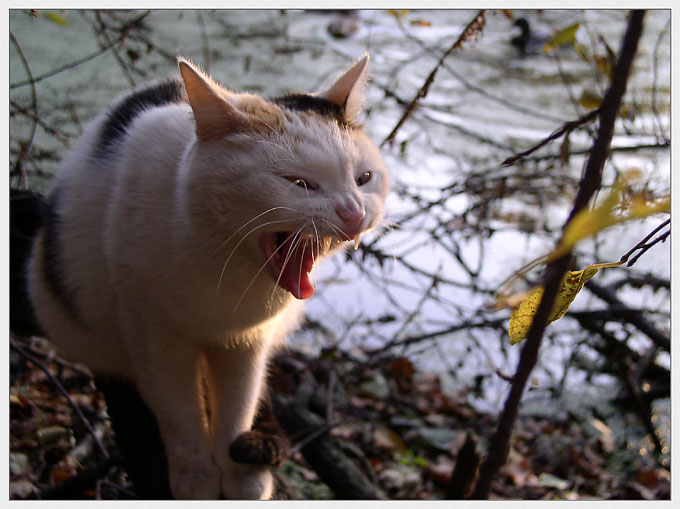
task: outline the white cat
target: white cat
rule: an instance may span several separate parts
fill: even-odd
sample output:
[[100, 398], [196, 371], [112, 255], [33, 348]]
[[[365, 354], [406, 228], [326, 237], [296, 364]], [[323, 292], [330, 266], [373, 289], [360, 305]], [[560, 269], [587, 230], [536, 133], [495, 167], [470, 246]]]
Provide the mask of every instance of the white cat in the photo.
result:
[[[263, 499], [271, 496], [272, 478], [267, 467], [232, 462], [227, 451], [237, 436], [251, 428], [272, 349], [301, 322], [302, 302], [314, 292], [309, 273], [321, 257], [380, 223], [389, 178], [379, 152], [357, 123], [362, 106], [368, 56], [364, 56], [322, 94], [294, 94], [270, 100], [224, 89], [187, 60], [179, 58], [181, 78], [141, 88], [115, 103], [90, 124], [65, 159], [51, 189], [45, 226], [36, 239], [29, 268], [30, 295], [39, 322], [53, 342], [70, 358], [85, 363], [96, 373], [130, 379], [157, 418], [168, 461], [172, 494], [179, 499], [214, 498]], [[206, 422], [199, 386], [201, 377], [207, 379], [210, 422]]]

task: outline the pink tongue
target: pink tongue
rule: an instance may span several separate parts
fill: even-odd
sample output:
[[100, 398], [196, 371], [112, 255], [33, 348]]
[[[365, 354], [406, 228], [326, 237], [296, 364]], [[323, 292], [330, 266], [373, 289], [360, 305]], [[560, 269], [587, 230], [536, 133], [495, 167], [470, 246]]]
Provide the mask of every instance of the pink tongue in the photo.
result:
[[309, 275], [313, 267], [314, 259], [314, 254], [313, 246], [310, 240], [303, 240], [297, 243], [296, 248], [291, 251], [291, 244], [293, 240], [292, 237], [284, 242], [281, 252], [281, 259], [285, 264], [280, 274], [279, 285], [293, 294], [296, 298], [304, 300], [312, 296], [314, 291]]

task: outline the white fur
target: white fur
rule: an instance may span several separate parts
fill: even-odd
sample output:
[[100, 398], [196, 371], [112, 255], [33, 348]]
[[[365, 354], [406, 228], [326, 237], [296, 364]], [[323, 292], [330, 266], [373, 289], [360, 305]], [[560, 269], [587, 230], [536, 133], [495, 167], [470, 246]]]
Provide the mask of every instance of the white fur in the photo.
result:
[[[334, 209], [339, 205], [365, 207], [364, 231], [379, 224], [389, 179], [377, 149], [360, 130], [351, 133], [315, 116], [303, 117], [286, 113], [283, 128], [269, 133], [241, 128], [220, 138], [198, 139], [189, 104], [167, 105], [142, 113], [128, 129], [128, 134], [105, 164], [89, 156], [107, 114], [97, 117], [65, 158], [52, 187], [59, 189], [61, 269], [67, 289], [75, 301], [79, 320], [75, 322], [50, 290], [44, 278], [43, 253], [44, 234], [38, 235], [30, 268], [30, 292], [39, 320], [52, 340], [72, 359], [86, 363], [96, 373], [118, 375], [132, 380], [158, 420], [169, 463], [171, 488], [177, 498], [269, 498], [273, 484], [267, 468], [233, 463], [227, 449], [233, 440], [252, 425], [271, 350], [300, 324], [303, 305], [275, 283], [258, 241], [263, 232], [304, 229], [328, 237], [344, 226]], [[199, 365], [207, 366], [212, 423], [204, 425], [198, 389]], [[300, 177], [317, 183], [319, 191], [309, 193], [283, 177]], [[363, 187], [356, 186], [356, 176], [370, 169], [373, 179]], [[222, 90], [222, 99], [239, 96]]]

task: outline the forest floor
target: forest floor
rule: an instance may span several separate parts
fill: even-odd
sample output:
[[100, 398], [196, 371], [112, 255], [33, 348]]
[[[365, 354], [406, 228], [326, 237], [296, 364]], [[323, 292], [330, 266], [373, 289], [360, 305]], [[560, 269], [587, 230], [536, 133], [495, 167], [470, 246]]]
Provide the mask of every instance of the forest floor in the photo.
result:
[[[312, 499], [363, 498], [333, 481], [338, 472], [322, 471], [318, 464], [310, 465], [308, 451], [321, 448], [321, 440], [341, 460], [333, 461], [330, 469], [356, 468], [375, 498], [422, 500], [457, 498], [469, 487], [471, 480], [452, 475], [458, 462], [466, 473], [474, 472], [494, 430], [496, 417], [479, 411], [469, 404], [466, 393], [452, 393], [437, 374], [418, 371], [407, 358], [393, 358], [371, 363], [359, 352], [352, 352], [353, 357], [333, 351], [311, 358], [289, 350], [278, 357], [273, 365], [271, 382], [275, 402], [298, 400], [304, 392], [307, 407], [319, 424], [312, 429], [288, 430], [293, 446], [291, 457], [276, 470], [276, 499]], [[135, 499], [135, 493], [116, 455], [114, 436], [106, 414], [106, 404], [87, 370], [58, 358], [44, 340], [13, 338], [10, 359], [10, 498]], [[521, 416], [516, 425], [507, 462], [494, 482], [492, 499], [590, 500], [603, 499], [670, 499], [670, 473], [656, 462], [619, 443], [607, 426], [597, 419], [581, 420], [572, 415], [562, 418]], [[467, 442], [466, 454], [460, 452]]]

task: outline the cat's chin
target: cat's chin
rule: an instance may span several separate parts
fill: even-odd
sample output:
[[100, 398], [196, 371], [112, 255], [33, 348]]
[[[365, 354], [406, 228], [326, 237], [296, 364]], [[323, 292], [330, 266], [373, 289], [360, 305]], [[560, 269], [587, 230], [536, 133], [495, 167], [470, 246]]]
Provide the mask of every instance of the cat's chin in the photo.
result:
[[318, 238], [289, 231], [265, 233], [260, 239], [260, 243], [263, 253], [276, 284], [292, 294], [295, 298], [303, 300], [313, 296], [314, 288], [310, 278], [310, 273], [316, 261], [327, 252], [332, 243], [331, 238]]

